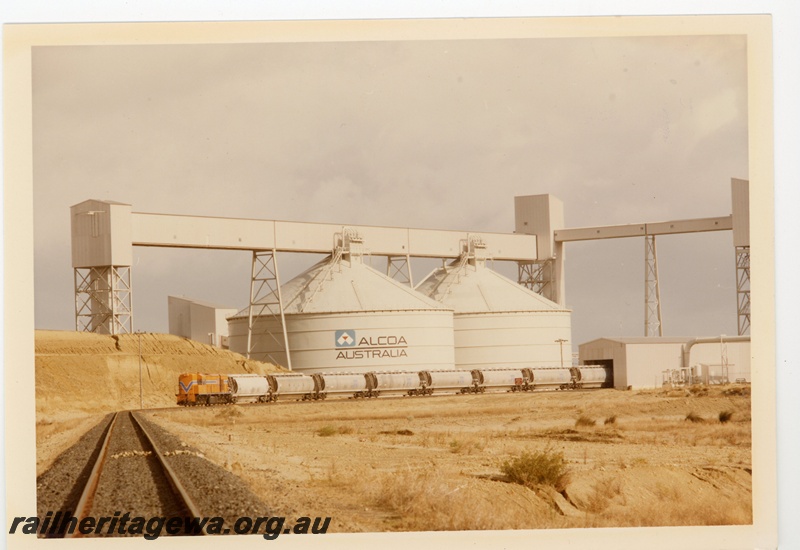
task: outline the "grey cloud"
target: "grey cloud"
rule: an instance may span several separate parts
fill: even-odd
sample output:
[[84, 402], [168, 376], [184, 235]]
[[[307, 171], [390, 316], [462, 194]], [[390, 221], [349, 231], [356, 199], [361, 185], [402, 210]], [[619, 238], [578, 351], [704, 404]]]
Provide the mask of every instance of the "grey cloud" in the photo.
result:
[[[564, 200], [568, 226], [597, 225], [729, 214], [730, 177], [747, 177], [746, 45], [741, 37], [703, 36], [695, 37], [557, 39], [37, 48], [34, 55], [34, 176], [37, 325], [62, 326], [70, 317], [71, 287], [55, 279], [70, 280], [67, 206], [91, 197], [127, 201], [140, 211], [495, 231], [513, 230], [513, 195], [551, 193]], [[602, 336], [609, 326], [625, 334], [640, 334], [642, 323], [642, 244], [638, 242], [571, 245], [568, 250], [568, 300], [574, 308], [574, 341]], [[137, 316], [142, 327], [165, 327], [166, 290], [244, 307], [247, 296], [248, 259], [246, 254], [224, 263], [205, 254], [181, 255], [136, 251]], [[691, 265], [698, 283], [678, 292], [665, 289], [674, 326], [704, 333], [728, 332], [735, 298], [701, 286], [733, 278], [732, 246], [688, 240], [679, 255], [664, 264], [664, 278], [673, 281], [672, 265]], [[312, 260], [293, 257], [284, 262], [289, 274]], [[55, 301], [54, 287], [69, 296]], [[515, 277], [513, 266], [503, 266], [504, 274]], [[665, 241], [664, 258], [673, 254]]]

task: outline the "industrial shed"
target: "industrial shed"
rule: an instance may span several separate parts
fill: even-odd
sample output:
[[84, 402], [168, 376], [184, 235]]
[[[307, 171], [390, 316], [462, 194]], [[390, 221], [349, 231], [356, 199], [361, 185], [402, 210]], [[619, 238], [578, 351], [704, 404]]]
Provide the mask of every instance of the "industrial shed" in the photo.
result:
[[228, 308], [205, 302], [184, 297], [168, 296], [169, 333], [175, 335], [184, 337], [201, 343], [208, 344], [228, 349], [228, 326], [227, 317], [236, 313], [236, 308]]
[[[664, 371], [680, 374], [682, 366], [682, 353], [685, 346], [695, 340], [690, 337], [640, 337], [636, 338], [602, 338], [579, 345], [579, 364], [599, 364], [613, 367], [614, 387], [618, 389], [635, 389], [660, 388], [664, 380]], [[719, 341], [712, 343], [698, 343], [691, 346], [688, 363], [683, 369], [689, 369], [695, 382], [721, 383], [726, 379], [731, 382], [740, 381], [750, 382], [750, 343], [725, 341], [723, 336]]]

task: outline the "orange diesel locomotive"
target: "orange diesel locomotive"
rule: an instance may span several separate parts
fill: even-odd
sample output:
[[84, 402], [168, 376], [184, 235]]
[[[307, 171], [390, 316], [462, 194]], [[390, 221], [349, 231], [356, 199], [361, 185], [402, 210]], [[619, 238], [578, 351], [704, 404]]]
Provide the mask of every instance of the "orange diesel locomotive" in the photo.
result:
[[206, 405], [224, 403], [229, 402], [230, 394], [229, 380], [227, 375], [214, 374], [184, 373], [179, 376], [179, 385], [177, 397], [177, 403], [180, 405]]

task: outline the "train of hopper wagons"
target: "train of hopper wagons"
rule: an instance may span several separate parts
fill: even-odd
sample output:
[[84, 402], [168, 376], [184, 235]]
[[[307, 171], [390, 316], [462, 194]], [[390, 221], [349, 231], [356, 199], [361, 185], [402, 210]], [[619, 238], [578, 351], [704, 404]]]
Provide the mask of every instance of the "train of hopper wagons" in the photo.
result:
[[356, 398], [369, 398], [383, 396], [423, 396], [438, 393], [452, 393], [461, 394], [509, 391], [559, 390], [610, 387], [613, 379], [611, 367], [584, 365], [578, 367], [560, 368], [544, 368], [405, 371], [356, 373], [326, 372], [310, 374], [286, 373], [261, 375], [257, 374], [214, 374], [184, 373], [179, 376], [178, 405], [187, 406], [246, 403], [263, 403], [281, 400], [322, 400], [329, 396]]

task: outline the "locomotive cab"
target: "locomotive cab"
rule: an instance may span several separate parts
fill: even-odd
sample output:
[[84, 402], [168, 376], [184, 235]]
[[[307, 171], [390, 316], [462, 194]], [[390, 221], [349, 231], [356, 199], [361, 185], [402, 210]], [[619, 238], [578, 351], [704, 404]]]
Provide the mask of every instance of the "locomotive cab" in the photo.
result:
[[176, 395], [177, 399], [177, 404], [183, 406], [206, 405], [220, 403], [225, 403], [230, 401], [230, 391], [227, 375], [215, 375], [192, 373], [184, 373], [179, 376], [178, 391]]

